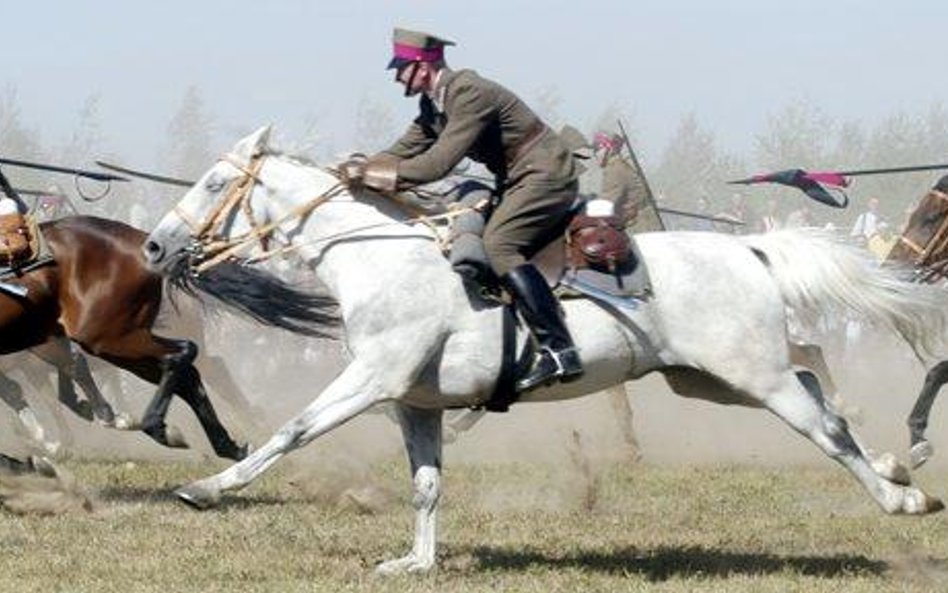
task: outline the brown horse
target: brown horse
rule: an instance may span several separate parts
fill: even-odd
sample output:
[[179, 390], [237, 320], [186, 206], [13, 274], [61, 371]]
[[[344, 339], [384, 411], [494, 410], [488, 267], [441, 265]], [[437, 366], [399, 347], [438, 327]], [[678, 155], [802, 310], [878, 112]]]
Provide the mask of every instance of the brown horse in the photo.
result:
[[27, 288], [25, 297], [0, 290], [0, 355], [40, 346], [54, 339], [65, 337], [80, 345], [84, 350], [159, 386], [145, 413], [140, 430], [167, 447], [179, 445], [170, 440], [164, 420], [173, 395], [181, 397], [195, 413], [218, 456], [239, 460], [247, 454], [247, 447], [236, 444], [218, 419], [194, 363], [198, 347], [191, 341], [157, 336], [152, 331], [162, 303], [163, 288], [162, 279], [147, 269], [141, 254], [145, 233], [120, 222], [93, 217], [76, 216], [43, 223], [40, 228], [53, 258], [53, 263], [36, 267], [4, 281]]
[[[916, 281], [938, 283], [948, 278], [948, 176], [943, 176], [920, 202], [910, 218], [898, 241], [887, 256], [887, 261], [914, 266]], [[934, 401], [942, 386], [948, 382], [948, 360], [942, 360], [930, 368], [908, 419], [911, 447], [910, 451], [913, 468], [922, 465], [933, 455], [934, 449], [925, 435]]]

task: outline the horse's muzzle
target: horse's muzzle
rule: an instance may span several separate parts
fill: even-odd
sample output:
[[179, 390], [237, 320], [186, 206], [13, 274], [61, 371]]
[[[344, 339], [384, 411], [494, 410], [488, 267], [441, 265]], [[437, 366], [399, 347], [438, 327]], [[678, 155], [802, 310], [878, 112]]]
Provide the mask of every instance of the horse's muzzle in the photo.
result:
[[148, 264], [153, 267], [161, 263], [165, 256], [165, 249], [160, 244], [153, 240], [147, 240], [142, 247], [143, 254]]

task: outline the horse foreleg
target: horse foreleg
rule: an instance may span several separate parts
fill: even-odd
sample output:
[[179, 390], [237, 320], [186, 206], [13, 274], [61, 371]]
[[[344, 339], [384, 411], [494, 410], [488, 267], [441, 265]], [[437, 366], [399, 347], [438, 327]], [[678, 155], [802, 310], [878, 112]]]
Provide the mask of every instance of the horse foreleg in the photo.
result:
[[195, 366], [203, 377], [203, 384], [209, 386], [213, 392], [228, 403], [231, 411], [239, 419], [241, 432], [258, 440], [263, 440], [269, 434], [261, 432], [262, 420], [267, 417], [266, 411], [247, 398], [242, 389], [231, 373], [223, 357], [208, 355], [205, 351], [203, 356], [196, 362]]
[[241, 461], [220, 473], [180, 488], [175, 492], [182, 500], [196, 508], [205, 509], [217, 504], [223, 492], [244, 487], [255, 479], [288, 452], [304, 445], [316, 438], [351, 419], [386, 397], [384, 390], [373, 374], [357, 361], [353, 361], [316, 399], [299, 414], [281, 427], [264, 445]]
[[240, 461], [247, 455], [249, 448], [248, 444], [240, 445], [233, 441], [225, 427], [221, 423], [205, 390], [198, 370], [193, 365], [189, 365], [181, 370], [176, 393], [190, 406], [196, 415], [215, 451], [218, 456]]
[[157, 386], [156, 392], [147, 406], [140, 424], [131, 423], [129, 429], [139, 429], [160, 444], [171, 447], [188, 447], [180, 433], [168, 429], [165, 420], [183, 368], [190, 367], [197, 354], [196, 346], [188, 341], [159, 338], [143, 330], [126, 335], [122, 339], [96, 344], [94, 349], [85, 344], [82, 345], [102, 358]]
[[384, 562], [377, 567], [377, 571], [383, 574], [392, 574], [408, 572], [424, 572], [430, 570], [435, 564], [437, 508], [441, 492], [442, 410], [425, 410], [399, 404], [397, 408], [404, 441], [409, 456], [414, 488], [413, 505], [416, 511], [414, 543], [411, 552], [404, 557]]
[[948, 361], [941, 361], [928, 371], [923, 387], [909, 416], [908, 422], [911, 446], [910, 453], [912, 466], [916, 468], [925, 463], [934, 453], [933, 447], [925, 436], [929, 416], [936, 397], [940, 389], [948, 380]]

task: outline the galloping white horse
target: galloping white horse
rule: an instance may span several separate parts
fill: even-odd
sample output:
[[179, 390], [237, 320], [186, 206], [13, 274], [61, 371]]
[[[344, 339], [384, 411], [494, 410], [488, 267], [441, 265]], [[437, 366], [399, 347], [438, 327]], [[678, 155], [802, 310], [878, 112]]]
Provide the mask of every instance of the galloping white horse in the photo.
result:
[[[424, 571], [434, 566], [436, 513], [440, 492], [442, 410], [481, 404], [490, 396], [501, 368], [502, 312], [469, 295], [435, 244], [431, 230], [413, 221], [389, 199], [368, 193], [352, 196], [327, 171], [268, 149], [269, 127], [245, 138], [207, 172], [150, 234], [143, 249], [153, 268], [172, 275], [183, 259], [200, 251], [193, 237], [212, 230], [213, 240], [254, 237], [252, 230], [274, 230], [271, 243], [287, 245], [316, 273], [338, 303], [352, 362], [311, 404], [250, 456], [216, 475], [180, 488], [176, 493], [191, 505], [204, 509], [218, 503], [223, 492], [245, 487], [284, 455], [384, 401], [395, 402], [414, 477], [415, 536], [411, 553], [379, 565], [380, 572]], [[612, 308], [584, 298], [562, 303], [587, 372], [579, 380], [531, 391], [520, 398], [525, 402], [560, 400], [590, 394], [656, 370], [664, 374], [675, 393], [717, 402], [767, 408], [848, 469], [886, 513], [922, 514], [942, 508], [940, 501], [898, 479], [876, 472], [844, 420], [826, 407], [813, 375], [793, 370], [788, 342], [786, 310], [846, 306], [901, 333], [915, 348], [923, 348], [941, 334], [945, 307], [923, 287], [900, 282], [845, 247], [807, 233], [788, 231], [745, 237], [708, 233], [665, 232], [636, 237], [652, 281], [654, 297], [613, 315]], [[232, 186], [246, 184], [246, 202], [234, 205]]]

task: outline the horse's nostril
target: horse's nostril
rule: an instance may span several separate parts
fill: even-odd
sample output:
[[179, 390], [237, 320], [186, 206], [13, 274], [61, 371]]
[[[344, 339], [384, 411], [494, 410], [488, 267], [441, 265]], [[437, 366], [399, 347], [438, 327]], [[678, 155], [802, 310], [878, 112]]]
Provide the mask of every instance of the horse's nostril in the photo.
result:
[[150, 241], [146, 241], [143, 247], [145, 254], [153, 261], [161, 256], [162, 251], [161, 246], [154, 241], [148, 240]]

